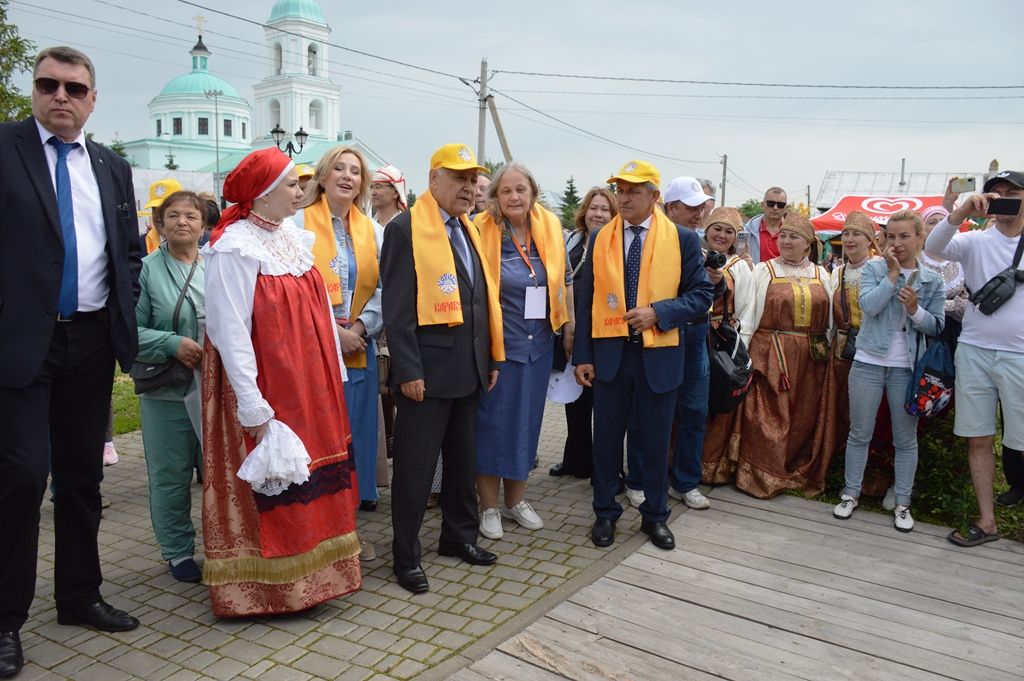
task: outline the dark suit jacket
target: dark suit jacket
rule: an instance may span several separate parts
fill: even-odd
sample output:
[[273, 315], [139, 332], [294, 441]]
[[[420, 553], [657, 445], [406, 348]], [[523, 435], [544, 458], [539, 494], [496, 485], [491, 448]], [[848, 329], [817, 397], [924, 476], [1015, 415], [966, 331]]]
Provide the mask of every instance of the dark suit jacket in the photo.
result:
[[[676, 226], [678, 230], [682, 271], [677, 297], [652, 303], [658, 318], [658, 326], [663, 330], [678, 328], [688, 322], [707, 316], [711, 303], [714, 288], [704, 270], [699, 238], [692, 230]], [[613, 379], [618, 371], [625, 338], [592, 338], [592, 305], [594, 280], [592, 255], [584, 264], [577, 294], [579, 299], [572, 361], [574, 365], [594, 364], [597, 380], [606, 381]], [[643, 348], [643, 361], [647, 383], [654, 393], [664, 393], [678, 388], [683, 379], [685, 343], [685, 329], [680, 329], [680, 342], [677, 347]], [[593, 245], [600, 228], [591, 235], [588, 253], [595, 253]]]
[[[54, 188], [34, 118], [0, 125], [0, 227], [0, 385], [17, 389], [28, 385], [38, 373], [46, 356], [55, 324], [64, 255], [63, 239]], [[103, 146], [87, 141], [87, 149], [98, 185], [107, 240], [110, 330], [113, 349], [123, 369], [127, 372], [137, 352], [137, 330], [134, 309], [139, 294], [138, 279], [141, 268], [141, 253], [131, 169], [127, 162]]]
[[464, 397], [487, 385], [487, 375], [492, 366], [490, 359], [490, 334], [488, 320], [487, 286], [479, 257], [470, 245], [474, 269], [472, 286], [460, 257], [453, 251], [457, 271], [464, 323], [456, 326], [438, 325], [419, 325], [416, 311], [417, 283], [412, 249], [410, 212], [406, 211], [395, 217], [386, 228], [381, 254], [382, 310], [391, 362], [392, 382], [396, 388], [406, 382], [423, 379], [427, 397], [440, 398]]

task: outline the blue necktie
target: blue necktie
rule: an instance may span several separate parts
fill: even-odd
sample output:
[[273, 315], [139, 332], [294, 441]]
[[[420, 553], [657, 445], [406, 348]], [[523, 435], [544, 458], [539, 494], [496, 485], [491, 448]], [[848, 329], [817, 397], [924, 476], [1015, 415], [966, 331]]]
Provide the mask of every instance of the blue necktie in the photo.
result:
[[58, 305], [58, 311], [61, 316], [69, 317], [78, 311], [78, 282], [77, 239], [75, 229], [72, 192], [67, 160], [68, 154], [74, 149], [79, 147], [79, 143], [64, 143], [56, 137], [51, 137], [48, 141], [56, 150], [58, 155], [55, 170], [57, 202], [64, 245], [64, 260]]
[[644, 227], [630, 224], [629, 229], [633, 231], [634, 235], [627, 253], [625, 261], [625, 284], [626, 306], [627, 311], [635, 308], [637, 301], [637, 291], [641, 266], [642, 242], [640, 235]]
[[451, 217], [447, 223], [450, 229], [450, 239], [459, 255], [466, 270], [469, 279], [472, 284], [473, 281], [473, 265], [469, 254], [465, 235], [459, 219], [455, 217]]

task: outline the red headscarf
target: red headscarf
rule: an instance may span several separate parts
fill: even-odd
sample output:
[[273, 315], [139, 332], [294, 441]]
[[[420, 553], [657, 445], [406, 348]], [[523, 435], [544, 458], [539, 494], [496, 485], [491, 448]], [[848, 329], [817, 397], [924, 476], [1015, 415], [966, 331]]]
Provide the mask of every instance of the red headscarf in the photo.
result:
[[222, 192], [225, 199], [234, 204], [222, 212], [220, 220], [212, 232], [209, 243], [214, 244], [228, 226], [247, 217], [252, 209], [254, 200], [270, 193], [284, 178], [295, 165], [289, 157], [274, 147], [269, 147], [248, 154], [226, 177]]

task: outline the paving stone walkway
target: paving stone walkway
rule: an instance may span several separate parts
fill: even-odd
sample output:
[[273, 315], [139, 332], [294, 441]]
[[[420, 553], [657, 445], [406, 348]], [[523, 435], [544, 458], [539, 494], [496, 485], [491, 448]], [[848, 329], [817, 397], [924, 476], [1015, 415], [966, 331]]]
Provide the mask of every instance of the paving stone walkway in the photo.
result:
[[[423, 566], [430, 578], [431, 592], [413, 597], [395, 583], [391, 568], [390, 490], [384, 487], [377, 511], [359, 514], [360, 535], [374, 543], [379, 558], [364, 565], [364, 589], [296, 616], [220, 621], [211, 614], [206, 586], [178, 583], [169, 574], [153, 538], [148, 507], [147, 480], [140, 433], [132, 433], [115, 439], [121, 462], [107, 469], [102, 493], [112, 504], [105, 511], [99, 539], [105, 582], [102, 593], [109, 602], [138, 616], [142, 624], [136, 631], [112, 635], [58, 624], [52, 598], [53, 540], [52, 505], [43, 501], [38, 582], [35, 601], [22, 635], [27, 664], [19, 679], [124, 680], [262, 679], [267, 680], [343, 679], [347, 681], [402, 679], [442, 679], [477, 660], [582, 587], [604, 574], [643, 543], [637, 511], [628, 508], [618, 526], [619, 542], [609, 550], [595, 550], [587, 537], [592, 518], [589, 482], [548, 476], [547, 467], [560, 460], [565, 433], [562, 407], [549, 402], [539, 445], [540, 464], [531, 479], [527, 496], [545, 522], [545, 529], [529, 532], [505, 520], [505, 537], [499, 541], [480, 540], [499, 555], [498, 564], [484, 569], [435, 554], [441, 516], [429, 510], [423, 532]], [[193, 518], [200, 528], [200, 485], [193, 485]]]

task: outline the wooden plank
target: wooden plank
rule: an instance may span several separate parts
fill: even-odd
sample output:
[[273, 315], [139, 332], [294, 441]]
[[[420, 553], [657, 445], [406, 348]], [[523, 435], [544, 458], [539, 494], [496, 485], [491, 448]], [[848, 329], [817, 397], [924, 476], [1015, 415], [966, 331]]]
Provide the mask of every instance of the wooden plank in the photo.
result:
[[1024, 617], [1024, 591], [1011, 592], [1006, 588], [1012, 584], [1020, 585], [1019, 579], [949, 562], [932, 560], [927, 563], [927, 573], [922, 573], [921, 560], [913, 561], [899, 555], [880, 555], [876, 547], [853, 540], [844, 535], [832, 535], [783, 527], [767, 521], [725, 513], [712, 509], [701, 513], [697, 519], [673, 523], [673, 532], [684, 537], [683, 548], [687, 538], [696, 538], [737, 548], [759, 556], [765, 556], [824, 570], [835, 570], [846, 564], [860, 564], [874, 575], [875, 583], [970, 606], [1016, 618]]
[[[1019, 633], [1011, 634], [959, 621], [955, 611], [945, 616], [900, 604], [892, 604], [873, 591], [868, 594], [853, 594], [788, 575], [781, 576], [747, 564], [739, 564], [687, 551], [657, 552], [644, 551], [633, 555], [619, 567], [640, 570], [669, 577], [693, 585], [700, 583], [709, 593], [704, 603], [710, 602], [715, 593], [736, 594], [745, 584], [800, 598], [792, 612], [799, 612], [813, 604], [809, 616], [816, 617], [824, 611], [831, 621], [839, 621], [872, 632], [883, 632], [897, 640], [917, 641], [922, 635], [927, 637], [925, 644], [914, 643], [939, 652], [961, 647], [966, 659], [987, 665], [993, 657], [1007, 656], [1010, 667], [992, 663], [995, 667], [1009, 670], [1018, 669], [1024, 678], [1024, 640]], [[774, 594], [757, 594], [756, 601], [767, 603], [773, 600]], [[934, 638], [945, 643], [935, 646], [927, 645]], [[777, 607], [786, 607], [783, 600]]]
[[545, 618], [534, 623], [523, 632], [502, 644], [499, 650], [543, 669], [580, 681], [630, 681], [634, 679], [685, 679], [695, 681], [711, 681], [718, 678], [686, 666], [681, 662], [673, 662], [561, 622]]
[[[687, 656], [695, 650], [708, 650], [728, 661], [742, 660], [760, 669], [763, 677], [764, 670], [785, 671], [790, 675], [815, 681], [823, 679], [872, 680], [876, 681], [948, 678], [920, 669], [783, 630], [768, 624], [725, 613], [611, 580], [601, 580], [570, 598], [571, 602], [623, 621], [657, 632], [648, 646], [656, 645], [663, 651], [670, 640], [683, 646]], [[617, 638], [612, 631], [602, 631], [606, 636]], [[712, 669], [704, 669], [710, 673], [719, 673]]]
[[565, 681], [568, 677], [547, 671], [500, 651], [495, 651], [473, 664], [469, 669], [489, 681]]
[[[785, 513], [802, 517], [817, 516], [818, 512], [815, 507], [824, 507], [827, 511], [832, 506], [823, 502], [786, 495], [782, 495], [766, 500], [757, 499], [737, 490], [732, 486], [717, 486], [708, 493], [713, 500], [721, 500], [779, 513]], [[983, 555], [996, 554], [993, 558], [1024, 564], [1024, 544], [1010, 540], [1001, 540], [970, 549], [970, 553], [979, 553]], [[836, 521], [844, 525], [859, 526], [870, 526], [892, 530], [892, 517], [887, 514], [868, 512], [859, 512], [846, 521]], [[909, 540], [919, 536], [930, 536], [945, 539], [951, 528], [918, 521], [913, 532], [906, 535]], [[961, 552], [965, 550], [952, 544], [946, 540], [944, 545], [952, 552]], [[1002, 556], [1001, 553], [1014, 554], [1010, 556]]]
[[848, 576], [831, 568], [822, 569], [794, 563], [788, 560], [756, 555], [738, 548], [686, 535], [677, 529], [676, 533], [679, 548], [672, 552], [665, 552], [652, 548], [643, 547], [640, 552], [653, 554], [655, 551], [669, 557], [688, 552], [692, 554], [717, 559], [738, 565], [751, 565], [765, 573], [829, 588], [837, 592], [871, 598], [902, 608], [948, 618], [987, 629], [1019, 636], [1021, 631], [1021, 624], [1019, 619], [989, 612], [967, 605], [938, 600], [927, 596]]
[[[958, 639], [887, 622], [830, 605], [826, 591], [823, 601], [795, 597], [766, 588], [745, 584], [647, 557], [646, 570], [621, 565], [608, 574], [608, 578], [726, 614], [758, 621], [791, 633], [940, 674], [949, 674], [957, 678], [986, 678], [995, 681], [1018, 681], [1024, 674], [1023, 658], [1017, 650], [1001, 650], [987, 646], [978, 655], [978, 647], [965, 645]], [[966, 647], [963, 660], [950, 655]], [[674, 568], [671, 575], [662, 574], [669, 564]]]
[[874, 547], [889, 554], [906, 554], [908, 560], [912, 556], [975, 568], [1005, 575], [1017, 579], [1024, 569], [1024, 560], [1018, 561], [1013, 560], [1015, 554], [1005, 552], [984, 555], [974, 552], [960, 551], [944, 538], [900, 533], [890, 526], [886, 529], [870, 524], [856, 524], [854, 518], [845, 521], [834, 518], [829, 510], [828, 514], [818, 513], [811, 517], [771, 512], [741, 504], [720, 500], [714, 510], [733, 515], [769, 522], [785, 527], [847, 538], [851, 541]]

